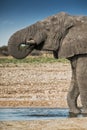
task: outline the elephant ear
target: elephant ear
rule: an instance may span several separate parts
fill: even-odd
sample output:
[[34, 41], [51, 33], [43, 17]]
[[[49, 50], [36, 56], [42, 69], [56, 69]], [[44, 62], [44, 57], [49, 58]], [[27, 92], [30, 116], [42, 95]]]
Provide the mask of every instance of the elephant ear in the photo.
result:
[[63, 40], [60, 47], [58, 55], [60, 58], [68, 58], [72, 57], [76, 55], [83, 54], [87, 54], [87, 22], [79, 22], [81, 21], [77, 22], [75, 26], [69, 30], [69, 31]]

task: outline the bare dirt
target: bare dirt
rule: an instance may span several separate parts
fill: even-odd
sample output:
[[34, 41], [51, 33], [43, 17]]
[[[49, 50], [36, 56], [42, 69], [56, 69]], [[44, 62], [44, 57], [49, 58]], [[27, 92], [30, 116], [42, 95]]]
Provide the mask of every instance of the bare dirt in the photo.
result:
[[[16, 64], [18, 65], [12, 64], [6, 64], [5, 66], [1, 65], [0, 66], [0, 107], [52, 107], [65, 108], [69, 107], [67, 105], [66, 97], [67, 99], [67, 92], [70, 85], [71, 75], [71, 68], [69, 63], [43, 63], [38, 64]], [[1, 121], [0, 124], [0, 130], [87, 130], [87, 118], [85, 117], [83, 118], [75, 118], [48, 120], [27, 121]]]
[[71, 71], [70, 64], [68, 63], [65, 64], [61, 63], [45, 63], [41, 64], [20, 64], [15, 66], [13, 63], [13, 65], [11, 64], [8, 68], [8, 65], [4, 67], [0, 67], [0, 107], [4, 107], [8, 106], [13, 107], [25, 106], [32, 107], [36, 106], [39, 107], [67, 107], [66, 96], [67, 98], [67, 91], [69, 87], [70, 83], [71, 75]]

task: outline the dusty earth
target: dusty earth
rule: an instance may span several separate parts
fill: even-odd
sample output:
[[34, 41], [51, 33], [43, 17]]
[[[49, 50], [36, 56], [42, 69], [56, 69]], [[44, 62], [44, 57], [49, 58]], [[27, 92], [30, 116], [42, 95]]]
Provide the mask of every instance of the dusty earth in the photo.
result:
[[70, 64], [68, 63], [65, 64], [61, 63], [41, 63], [39, 64], [19, 64], [15, 65], [13, 64], [7, 65], [3, 67], [2, 65], [0, 68], [0, 107], [9, 106], [13, 107], [25, 106], [32, 107], [36, 106], [41, 107], [67, 107], [66, 97], [68, 88], [69, 88], [71, 76], [71, 71]]
[[[66, 102], [68, 88], [69, 88], [71, 76], [71, 68], [69, 63], [61, 63], [55, 62], [57, 63], [53, 63], [27, 64], [16, 64], [18, 65], [12, 64], [5, 64], [4, 67], [1, 63], [0, 66], [0, 107], [50, 107], [67, 108], [67, 100]], [[87, 130], [87, 118], [85, 117], [83, 118], [71, 118], [67, 119], [47, 120], [27, 121], [1, 121], [0, 124], [0, 130]], [[78, 102], [80, 102], [79, 99]]]

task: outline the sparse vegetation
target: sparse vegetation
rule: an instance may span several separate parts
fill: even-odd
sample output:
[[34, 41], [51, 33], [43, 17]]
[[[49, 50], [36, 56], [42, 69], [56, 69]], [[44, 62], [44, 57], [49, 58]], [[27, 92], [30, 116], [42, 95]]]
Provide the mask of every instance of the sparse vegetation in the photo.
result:
[[7, 46], [4, 46], [0, 47], [0, 56], [8, 56], [9, 55], [8, 52], [8, 47]]
[[7, 64], [11, 63], [15, 64], [26, 63], [34, 64], [43, 63], [47, 63], [60, 62], [64, 63], [69, 62], [65, 59], [57, 59], [53, 58], [52, 54], [53, 56], [52, 52], [44, 52], [40, 51], [42, 52], [35, 50], [31, 53], [32, 54], [27, 57], [27, 58], [19, 60], [14, 58], [10, 56], [7, 57], [5, 54], [5, 53], [2, 52], [8, 52], [8, 47], [7, 46], [3, 46], [1, 47], [0, 48], [0, 64]]
[[0, 47], [0, 52], [4, 50], [7, 51], [8, 51], [8, 47], [7, 46], [4, 46]]
[[0, 64], [11, 63], [17, 64], [22, 63], [28, 63], [32, 64], [33, 62], [33, 64], [38, 63], [36, 64], [41, 63], [47, 63], [60, 62], [64, 63], [69, 62], [65, 59], [55, 59], [51, 57], [45, 57], [41, 56], [37, 57], [30, 56], [24, 59], [20, 60], [10, 57], [6, 58], [8, 57], [1, 57], [0, 60]]

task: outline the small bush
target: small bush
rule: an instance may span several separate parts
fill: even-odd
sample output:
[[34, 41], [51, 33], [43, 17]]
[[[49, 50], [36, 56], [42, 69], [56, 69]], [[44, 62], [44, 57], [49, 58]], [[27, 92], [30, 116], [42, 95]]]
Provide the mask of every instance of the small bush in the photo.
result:
[[8, 56], [9, 55], [8, 52], [8, 47], [7, 46], [3, 46], [1, 47], [0, 48], [0, 55], [3, 56], [1, 55], [5, 56]]

